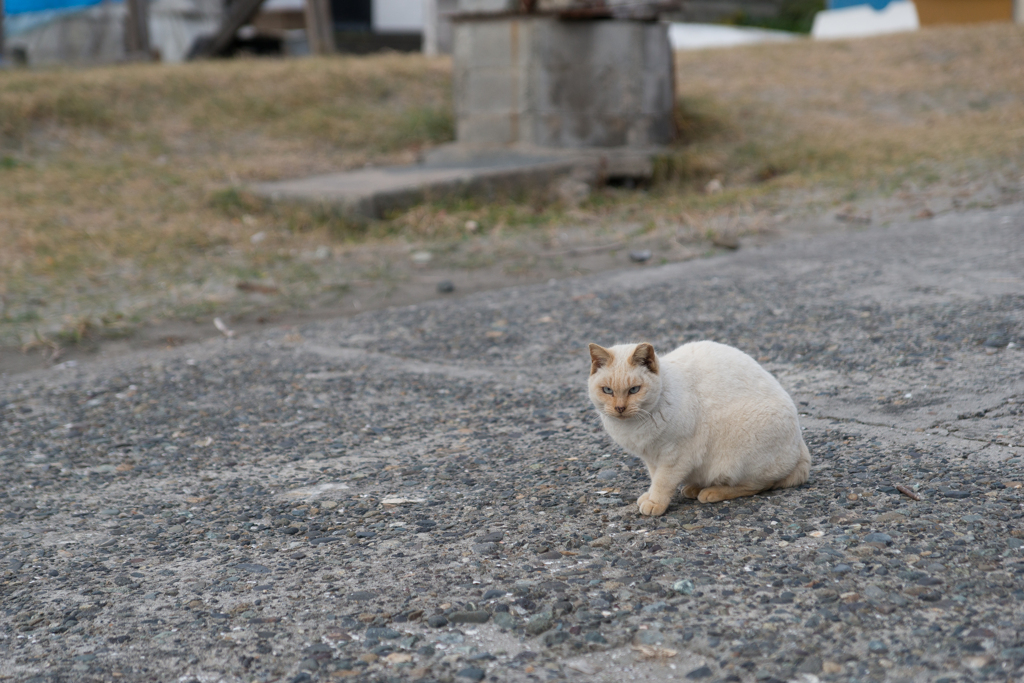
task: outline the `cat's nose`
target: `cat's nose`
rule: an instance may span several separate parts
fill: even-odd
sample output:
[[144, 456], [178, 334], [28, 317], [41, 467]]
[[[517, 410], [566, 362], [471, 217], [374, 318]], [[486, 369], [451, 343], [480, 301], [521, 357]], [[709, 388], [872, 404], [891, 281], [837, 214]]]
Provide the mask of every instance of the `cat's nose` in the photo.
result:
[[625, 406], [616, 406], [615, 408], [617, 412], [621, 414], [622, 413], [626, 410]]

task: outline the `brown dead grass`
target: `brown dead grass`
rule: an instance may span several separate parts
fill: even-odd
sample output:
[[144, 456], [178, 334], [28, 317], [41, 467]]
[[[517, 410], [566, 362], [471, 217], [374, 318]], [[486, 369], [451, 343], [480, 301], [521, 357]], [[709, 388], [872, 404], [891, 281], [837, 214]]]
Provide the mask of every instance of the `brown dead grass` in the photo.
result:
[[[421, 206], [380, 224], [358, 227], [316, 211], [266, 206], [238, 191], [246, 182], [412, 160], [420, 148], [451, 139], [450, 62], [406, 55], [282, 61], [248, 60], [169, 66], [137, 65], [84, 70], [0, 71], [0, 346], [43, 338], [122, 335], [134, 324], [155, 318], [204, 317], [238, 309], [247, 295], [237, 283], [258, 283], [278, 308], [314, 306], [325, 296], [342, 297], [354, 278], [393, 277], [393, 273], [340, 273], [331, 255], [358, 241], [466, 240], [465, 223], [473, 219], [490, 238], [575, 223], [596, 233], [612, 229], [700, 237], [763, 229], [812, 200], [818, 207], [863, 198], [930, 191], [985, 177], [1019, 183], [1024, 157], [1024, 29], [1006, 24], [938, 29], [868, 40], [764, 46], [677, 54], [681, 142], [659, 163], [659, 183], [643, 193], [609, 188], [573, 210], [543, 200]], [[708, 195], [701, 190], [715, 177], [725, 191]]]
[[676, 54], [681, 93], [689, 100], [715, 108], [728, 123], [716, 143], [696, 145], [736, 181], [794, 173], [794, 185], [811, 181], [883, 188], [897, 186], [911, 175], [931, 179], [973, 170], [975, 163], [990, 168], [1019, 162], [1024, 148], [1024, 28], [1008, 24], [930, 29], [917, 33], [854, 41], [815, 42]]

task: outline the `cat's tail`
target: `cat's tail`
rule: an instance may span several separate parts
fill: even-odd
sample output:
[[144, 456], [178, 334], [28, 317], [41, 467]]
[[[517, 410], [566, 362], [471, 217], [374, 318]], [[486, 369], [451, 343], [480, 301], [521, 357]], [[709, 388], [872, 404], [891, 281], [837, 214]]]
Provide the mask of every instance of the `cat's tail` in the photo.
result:
[[786, 488], [800, 485], [806, 482], [809, 476], [811, 460], [809, 449], [801, 438], [800, 449], [800, 455], [797, 464], [791, 473], [785, 478], [775, 483], [772, 488]]

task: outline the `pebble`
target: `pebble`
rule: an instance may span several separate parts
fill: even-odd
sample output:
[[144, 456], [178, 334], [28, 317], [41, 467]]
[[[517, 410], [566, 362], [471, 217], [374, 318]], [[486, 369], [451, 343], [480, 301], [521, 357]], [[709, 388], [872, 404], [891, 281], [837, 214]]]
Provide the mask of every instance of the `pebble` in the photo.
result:
[[448, 280], [443, 280], [438, 282], [436, 287], [438, 292], [444, 294], [453, 293], [456, 289], [455, 285], [452, 281]]
[[394, 629], [377, 627], [368, 627], [365, 632], [367, 639], [396, 639], [401, 637], [402, 633]]
[[651, 259], [653, 253], [649, 250], [634, 250], [629, 252], [629, 257], [631, 261], [638, 263], [643, 263]]
[[528, 620], [525, 627], [526, 632], [531, 635], [538, 635], [552, 628], [554, 624], [551, 613], [541, 613], [532, 616]]
[[481, 610], [471, 611], [454, 612], [448, 615], [448, 621], [453, 624], [466, 623], [472, 623], [479, 624], [486, 623], [491, 617], [490, 613]]
[[448, 619], [443, 615], [432, 615], [428, 617], [427, 622], [431, 627], [436, 628], [441, 628], [448, 625]]
[[473, 553], [481, 555], [487, 555], [496, 554], [499, 550], [500, 546], [496, 543], [492, 542], [487, 542], [483, 543], [472, 544], [471, 549]]
[[712, 670], [706, 665], [704, 665], [687, 673], [686, 678], [693, 680], [697, 680], [710, 677], [713, 675]]
[[691, 595], [695, 589], [694, 583], [688, 579], [681, 579], [672, 584], [672, 590], [683, 595]]
[[493, 621], [500, 629], [509, 630], [515, 628], [516, 620], [509, 612], [496, 612], [493, 616]]
[[473, 666], [469, 666], [459, 671], [456, 676], [460, 678], [464, 678], [473, 681], [479, 681], [483, 680], [487, 673], [482, 669]]
[[866, 543], [883, 543], [890, 546], [893, 542], [893, 538], [889, 535], [884, 533], [877, 532], [866, 535], [862, 540]]
[[357, 591], [348, 595], [348, 599], [352, 601], [366, 601], [371, 600], [377, 597], [376, 593], [369, 591]]

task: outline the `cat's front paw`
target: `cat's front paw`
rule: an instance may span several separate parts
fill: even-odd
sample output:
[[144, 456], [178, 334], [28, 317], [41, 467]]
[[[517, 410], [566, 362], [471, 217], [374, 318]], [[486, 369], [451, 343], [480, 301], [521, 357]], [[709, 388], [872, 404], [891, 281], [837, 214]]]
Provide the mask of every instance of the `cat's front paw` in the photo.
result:
[[638, 498], [637, 502], [640, 514], [646, 516], [660, 516], [668, 509], [668, 502], [656, 502], [649, 497], [649, 492], [643, 494]]
[[697, 499], [701, 491], [702, 490], [700, 486], [692, 485], [687, 485], [682, 488], [681, 492], [684, 497], [692, 499]]

